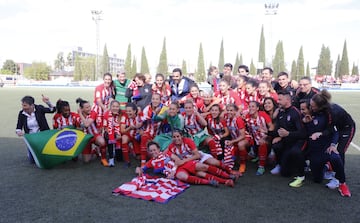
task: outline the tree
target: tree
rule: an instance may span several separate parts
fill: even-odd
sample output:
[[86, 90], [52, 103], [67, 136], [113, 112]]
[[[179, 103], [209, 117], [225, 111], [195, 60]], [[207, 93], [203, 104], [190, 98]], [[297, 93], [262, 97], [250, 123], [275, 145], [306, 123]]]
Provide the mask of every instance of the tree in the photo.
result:
[[309, 62], [307, 62], [306, 71], [306, 72], [305, 76], [310, 77], [310, 69]]
[[250, 70], [250, 74], [252, 75], [256, 75], [257, 74], [257, 70], [256, 67], [253, 62], [253, 59], [251, 59]]
[[202, 43], [200, 43], [199, 52], [197, 68], [197, 70], [195, 74], [195, 79], [197, 82], [201, 82], [205, 81], [206, 74], [205, 72], [204, 57], [202, 45]]
[[352, 73], [350, 74], [355, 75], [359, 75], [359, 71], [358, 66], [355, 65], [355, 63], [353, 63]]
[[125, 64], [126, 78], [131, 79], [133, 77], [132, 70], [132, 64], [131, 57], [132, 59], [131, 50], [131, 44], [129, 43], [128, 47], [127, 54], [125, 62]]
[[73, 59], [72, 54], [70, 51], [67, 56], [67, 60], [65, 65], [68, 66], [74, 66], [74, 62]]
[[347, 75], [349, 75], [349, 63], [348, 58], [347, 47], [346, 40], [345, 40], [343, 48], [342, 56], [340, 66], [340, 76]]
[[337, 60], [335, 66], [335, 75], [334, 75], [336, 79], [341, 77], [340, 74], [340, 65], [341, 63], [340, 59], [340, 55], [338, 55]]
[[182, 68], [181, 69], [183, 74], [187, 74], [187, 65], [185, 60], [183, 60], [182, 63]]
[[294, 76], [296, 76], [296, 72], [297, 68], [296, 62], [297, 61], [293, 60], [291, 68], [291, 79], [294, 79]]
[[31, 66], [25, 68], [24, 71], [24, 76], [30, 79], [39, 80], [49, 80], [49, 74], [51, 71], [51, 67], [46, 64], [47, 63], [41, 62], [33, 62]]
[[297, 60], [297, 64], [295, 78], [292, 78], [298, 81], [301, 80], [299, 79], [305, 75], [304, 69], [305, 71], [304, 62], [303, 48], [302, 45], [299, 51], [298, 59]]
[[276, 48], [276, 50], [274, 58], [272, 62], [272, 64], [273, 70], [275, 75], [279, 73], [279, 72], [286, 71], [285, 65], [284, 52], [283, 47], [283, 43], [282, 41], [278, 41]]
[[330, 54], [330, 50], [329, 48], [322, 45], [319, 61], [318, 60], [317, 74], [322, 75], [331, 75], [332, 71], [332, 63]]
[[95, 80], [96, 66], [96, 57], [79, 57], [78, 54], [75, 58], [74, 67], [74, 80], [76, 81], [80, 81], [84, 80], [88, 81], [91, 80]]
[[110, 68], [109, 57], [106, 44], [105, 43], [102, 59], [101, 57], [100, 73], [102, 75], [106, 73], [109, 73], [110, 72]]
[[149, 73], [150, 73], [149, 67], [145, 51], [145, 49], [143, 46], [142, 49], [141, 62], [141, 66], [140, 71], [142, 74]]
[[54, 62], [54, 67], [56, 71], [63, 71], [64, 69], [65, 63], [63, 55], [63, 52], [59, 52], [57, 55], [57, 59]]
[[218, 68], [219, 70], [223, 68], [224, 66], [225, 60], [224, 55], [224, 51], [223, 40], [222, 38], [221, 44], [219, 57]]
[[241, 64], [240, 63], [239, 56], [238, 52], [236, 55], [233, 71], [234, 75], [236, 75], [238, 70], [238, 68]]
[[262, 62], [264, 65], [266, 61], [265, 50], [265, 40], [264, 33], [263, 24], [261, 28], [260, 44], [259, 49], [258, 62]]
[[242, 54], [240, 54], [239, 63], [241, 65], [245, 64], [243, 62], [243, 58]]
[[133, 59], [132, 69], [131, 67], [131, 72], [132, 76], [131, 79], [134, 78], [135, 74], [136, 76], [137, 70], [137, 64], [135, 56]]
[[159, 62], [157, 69], [157, 73], [161, 73], [166, 76], [168, 75], [168, 64], [167, 60], [166, 43], [166, 38], [164, 37], [162, 50], [160, 55]]
[[19, 66], [12, 60], [9, 59], [5, 61], [1, 70], [1, 73], [4, 74], [18, 74], [19, 72]]

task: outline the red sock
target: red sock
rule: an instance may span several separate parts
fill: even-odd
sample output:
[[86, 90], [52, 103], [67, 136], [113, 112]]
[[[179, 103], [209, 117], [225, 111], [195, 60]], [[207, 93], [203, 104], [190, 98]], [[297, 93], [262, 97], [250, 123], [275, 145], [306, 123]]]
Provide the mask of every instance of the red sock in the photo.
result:
[[259, 166], [263, 166], [264, 167], [266, 163], [267, 155], [267, 145], [265, 144], [261, 144], [258, 149], [259, 162]]
[[128, 144], [122, 144], [122, 152], [124, 161], [128, 163], [130, 162], [129, 152], [129, 148]]
[[209, 184], [209, 180], [202, 178], [194, 176], [188, 176], [186, 182], [192, 184], [201, 184], [205, 185]]
[[224, 171], [214, 166], [209, 165], [208, 168], [207, 172], [211, 173], [212, 174], [220, 177], [229, 179], [230, 178], [229, 174], [228, 174]]
[[222, 162], [220, 162], [220, 168], [225, 171], [229, 174], [231, 173], [231, 169], [230, 166], [229, 166]]
[[239, 152], [240, 158], [240, 162], [241, 164], [245, 164], [246, 162], [246, 161], [248, 154], [245, 148], [244, 150], [240, 150]]
[[215, 180], [220, 183], [223, 184], [225, 184], [226, 180], [226, 179], [221, 178], [208, 173], [206, 173], [205, 178], [209, 180]]
[[100, 147], [101, 159], [106, 159], [106, 146], [102, 146]]
[[212, 139], [211, 139], [208, 144], [210, 151], [211, 155], [215, 158], [217, 157], [217, 149], [216, 142]]

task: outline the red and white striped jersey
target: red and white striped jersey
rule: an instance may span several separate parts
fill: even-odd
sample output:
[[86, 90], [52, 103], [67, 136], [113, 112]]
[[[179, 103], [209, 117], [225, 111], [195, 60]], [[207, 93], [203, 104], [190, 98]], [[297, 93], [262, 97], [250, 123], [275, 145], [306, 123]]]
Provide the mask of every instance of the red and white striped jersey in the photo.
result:
[[87, 119], [92, 119], [93, 121], [89, 126], [84, 128], [84, 133], [93, 135], [97, 135], [100, 134], [98, 129], [97, 128], [96, 123], [96, 119], [98, 115], [97, 114], [95, 111], [91, 111], [90, 114], [85, 117]]
[[145, 164], [146, 169], [153, 169], [155, 173], [161, 173], [167, 176], [173, 171], [177, 170], [175, 164], [167, 154], [161, 153], [156, 157], [151, 159]]
[[74, 112], [70, 112], [70, 114], [68, 118], [66, 118], [60, 113], [56, 113], [53, 118], [53, 127], [54, 129], [58, 129], [60, 130], [66, 127], [76, 127], [74, 128], [80, 127], [81, 120], [79, 114], [78, 114]]
[[211, 114], [210, 116], [209, 114], [206, 119], [207, 119], [207, 124], [208, 122], [207, 129], [209, 134], [212, 135], [219, 135], [224, 132], [224, 129], [228, 127], [227, 126], [226, 121], [222, 119], [222, 120], [212, 118]]
[[245, 124], [242, 118], [240, 117], [235, 117], [233, 118], [227, 118], [226, 120], [226, 124], [229, 130], [230, 134], [233, 140], [241, 136], [240, 130], [245, 128]]
[[248, 114], [246, 115], [245, 120], [248, 132], [249, 132], [255, 141], [257, 145], [259, 145], [259, 141], [266, 136], [267, 130], [268, 132], [267, 125], [269, 123], [271, 123], [271, 119], [269, 115], [266, 113], [262, 111], [259, 111], [258, 114], [257, 118], [253, 118]]
[[200, 125], [199, 120], [199, 118], [194, 114], [193, 114], [189, 116], [184, 113], [182, 113], [182, 115], [184, 118], [184, 128], [189, 135], [193, 136], [198, 133], [202, 131], [203, 131], [204, 128]]
[[139, 118], [143, 123], [143, 127], [144, 133], [147, 133], [151, 135], [149, 136], [154, 136], [158, 133], [159, 127], [161, 124], [161, 122], [154, 122], [152, 119], [155, 114], [151, 105], [151, 104], [147, 106], [143, 109], [143, 110], [139, 116]]
[[[137, 124], [141, 122], [141, 121], [137, 115], [135, 118], [129, 118], [126, 114], [121, 117], [120, 125], [125, 125], [126, 129], [127, 128], [132, 125], [136, 126]], [[137, 130], [133, 129], [131, 130], [129, 130], [128, 135], [132, 137], [135, 137], [137, 132]]]
[[196, 150], [196, 146], [193, 140], [192, 139], [183, 137], [183, 142], [180, 147], [178, 147], [173, 143], [170, 144], [168, 148], [168, 156], [172, 157], [170, 156], [173, 154], [177, 156], [181, 159], [189, 158], [193, 156], [193, 151]]
[[223, 95], [219, 92], [216, 92], [214, 96], [222, 100], [220, 102], [219, 104], [222, 104], [223, 106], [229, 104], [235, 104], [237, 106], [241, 106], [241, 101], [239, 96], [238, 93], [232, 90], [229, 90], [229, 93], [227, 95]]
[[104, 84], [99, 84], [95, 89], [94, 104], [93, 102], [92, 108], [98, 115], [99, 116], [103, 116], [104, 111], [102, 109], [97, 103], [98, 99], [102, 99], [101, 100], [105, 107], [108, 107], [110, 103], [110, 100], [113, 96], [113, 90], [110, 88], [106, 88], [105, 89]]
[[156, 87], [155, 91], [154, 89], [153, 92], [154, 93], [156, 93], [160, 95], [161, 97], [161, 103], [166, 106], [169, 106], [171, 102], [171, 90], [170, 85], [166, 84], [165, 86], [165, 90], [163, 90], [160, 88]]
[[121, 115], [117, 114], [113, 114], [109, 109], [107, 112], [105, 112], [103, 119], [103, 127], [106, 128], [107, 131], [109, 135], [109, 138], [116, 138], [115, 135], [120, 135], [120, 121]]

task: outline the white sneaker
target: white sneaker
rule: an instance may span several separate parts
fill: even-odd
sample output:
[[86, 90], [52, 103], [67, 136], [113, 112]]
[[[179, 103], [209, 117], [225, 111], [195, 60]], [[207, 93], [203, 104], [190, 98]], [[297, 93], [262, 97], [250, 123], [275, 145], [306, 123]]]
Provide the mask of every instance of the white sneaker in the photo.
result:
[[335, 177], [335, 172], [331, 171], [325, 171], [324, 174], [323, 179], [331, 180], [332, 179]]
[[329, 182], [329, 183], [326, 184], [326, 187], [330, 189], [335, 189], [339, 187], [339, 182], [336, 178], [332, 178]]
[[281, 168], [279, 164], [278, 164], [269, 172], [274, 175], [281, 173], [280, 172]]
[[110, 158], [112, 159], [109, 159], [109, 167], [114, 167], [115, 166], [114, 163], [114, 158]]

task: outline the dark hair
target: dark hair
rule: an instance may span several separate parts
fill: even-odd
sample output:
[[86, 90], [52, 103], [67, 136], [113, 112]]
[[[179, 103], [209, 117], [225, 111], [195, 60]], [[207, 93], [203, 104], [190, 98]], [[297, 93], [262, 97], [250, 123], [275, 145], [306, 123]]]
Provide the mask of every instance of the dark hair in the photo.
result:
[[180, 105], [178, 101], [173, 101], [169, 104], [171, 105], [175, 105], [179, 110], [180, 106]]
[[260, 103], [256, 101], [250, 101], [249, 104], [251, 103], [255, 103], [255, 104], [257, 108], [260, 108]]
[[264, 66], [263, 71], [265, 70], [269, 70], [270, 74], [273, 74], [273, 69], [269, 67], [265, 67]]
[[289, 91], [285, 90], [282, 90], [278, 92], [277, 91], [278, 95], [285, 95], [283, 96], [288, 95], [291, 97], [291, 95]]
[[271, 100], [274, 106], [274, 110], [277, 106], [278, 108], [278, 104], [273, 97], [265, 97], [264, 100], [264, 104], [265, 102], [265, 101], [270, 100]]
[[89, 103], [88, 101], [84, 100], [81, 98], [77, 98], [76, 101], [77, 104], [79, 104], [80, 108], [83, 108], [84, 104]]
[[244, 69], [248, 74], [249, 70], [248, 66], [244, 65], [240, 65], [238, 68], [238, 71], [240, 69]]
[[22, 103], [27, 103], [25, 104], [33, 105], [35, 103], [35, 99], [31, 96], [24, 96], [21, 100]]
[[311, 99], [317, 106], [320, 112], [321, 111], [326, 111], [330, 109], [330, 102], [331, 96], [329, 92], [325, 89], [320, 92], [314, 95]]
[[145, 83], [146, 78], [144, 74], [140, 73], [136, 73], [134, 77], [134, 79], [137, 78], [141, 80]]
[[231, 80], [232, 77], [228, 75], [229, 76], [223, 76], [220, 81], [220, 82], [224, 82], [229, 86], [230, 86]]
[[155, 145], [159, 150], [161, 148], [159, 144], [160, 143], [158, 143], [154, 141], [149, 141], [147, 144], [147, 148], [148, 150], [150, 146]]
[[307, 108], [310, 109], [310, 100], [308, 99], [301, 99], [299, 102], [299, 104], [301, 104], [305, 103]]
[[136, 105], [134, 103], [130, 102], [129, 101], [126, 105], [126, 107], [128, 107], [133, 108], [131, 109], [136, 111], [136, 115], [138, 110], [138, 109]]
[[182, 70], [180, 68], [177, 68], [173, 69], [172, 73], [177, 72], [179, 72], [181, 77], [182, 75]]
[[232, 71], [233, 68], [233, 65], [231, 63], [227, 63], [223, 65], [225, 66], [223, 67], [230, 67]]
[[208, 75], [211, 75], [211, 71], [212, 73], [213, 71], [219, 69], [215, 66], [210, 66], [208, 70]]
[[258, 87], [258, 83], [255, 79], [251, 78], [249, 79], [248, 80], [246, 84], [249, 84], [253, 87], [257, 88]]
[[231, 104], [227, 104], [226, 107], [226, 108], [231, 107], [235, 109], [235, 111], [238, 111], [239, 110], [238, 106], [237, 106], [233, 103], [229, 103]]
[[68, 101], [64, 101], [60, 99], [56, 102], [56, 107], [57, 113], [61, 113], [63, 108], [66, 107], [70, 107], [69, 103]]
[[108, 76], [112, 78], [112, 74], [107, 72], [108, 73], [104, 73], [103, 76], [104, 79], [107, 75]]
[[301, 78], [300, 81], [303, 80], [308, 80], [311, 84], [311, 78], [307, 76], [305, 76]]
[[288, 78], [289, 77], [288, 73], [284, 72], [284, 71], [280, 72], [279, 72], [277, 76], [279, 78], [281, 76], [286, 76]]
[[243, 75], [239, 75], [238, 78], [243, 80], [243, 81], [247, 83], [250, 78], [247, 76]]

